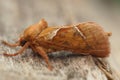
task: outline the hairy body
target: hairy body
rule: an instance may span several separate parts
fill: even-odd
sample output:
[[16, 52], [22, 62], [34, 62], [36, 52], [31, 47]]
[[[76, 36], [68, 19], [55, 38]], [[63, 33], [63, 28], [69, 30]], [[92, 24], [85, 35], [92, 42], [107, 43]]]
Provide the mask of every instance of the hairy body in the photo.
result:
[[75, 25], [66, 26], [56, 27], [48, 27], [47, 23], [46, 21], [42, 19], [39, 23], [32, 25], [25, 30], [23, 34], [20, 38], [17, 43], [13, 44], [10, 44], [4, 41], [2, 42], [5, 44], [11, 47], [22, 46], [22, 49], [19, 51], [13, 54], [10, 54], [4, 53], [5, 56], [14, 56], [22, 53], [25, 49], [29, 47], [35, 52], [41, 55], [45, 60], [48, 65], [48, 67], [51, 71], [52, 68], [50, 64], [49, 59], [47, 55], [47, 53], [64, 50], [66, 51], [70, 51], [76, 54], [90, 55], [98, 57], [107, 57], [109, 55], [110, 51], [110, 47], [108, 37], [109, 39], [110, 33], [104, 32], [104, 30], [97, 24], [93, 22], [88, 22], [82, 23]]

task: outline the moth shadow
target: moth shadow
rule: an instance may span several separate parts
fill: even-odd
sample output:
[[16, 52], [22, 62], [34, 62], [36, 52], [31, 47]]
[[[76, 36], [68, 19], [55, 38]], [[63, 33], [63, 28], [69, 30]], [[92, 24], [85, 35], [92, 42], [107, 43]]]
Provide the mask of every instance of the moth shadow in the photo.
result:
[[49, 58], [52, 59], [58, 58], [59, 59], [63, 59], [70, 58], [74, 58], [77, 57], [75, 58], [80, 57], [84, 57], [88, 55], [78, 54], [77, 54], [70, 52], [68, 52], [64, 51], [66, 52], [63, 51], [61, 52], [55, 52], [48, 54]]

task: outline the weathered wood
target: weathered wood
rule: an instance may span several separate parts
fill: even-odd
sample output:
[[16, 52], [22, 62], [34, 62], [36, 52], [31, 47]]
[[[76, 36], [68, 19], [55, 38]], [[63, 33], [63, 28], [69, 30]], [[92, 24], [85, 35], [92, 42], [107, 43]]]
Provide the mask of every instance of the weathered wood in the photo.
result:
[[[2, 56], [1, 58], [0, 65], [1, 66], [0, 71], [1, 72], [0, 74], [2, 77], [0, 78], [1, 80], [8, 79], [10, 80], [15, 79], [21, 79], [25, 80], [27, 79], [31, 79], [40, 80], [38, 79], [46, 80], [50, 79], [51, 80], [57, 80], [55, 79], [62, 80], [79, 80], [77, 79], [84, 80], [108, 80], [106, 79], [110, 78], [110, 80], [118, 80], [116, 76], [112, 73], [114, 72], [110, 73], [108, 72], [109, 76], [108, 74], [106, 78], [106, 76], [102, 70], [96, 65], [94, 60], [93, 57], [89, 56], [79, 56], [71, 55], [70, 57], [70, 54], [65, 56], [66, 55], [62, 55], [64, 54], [68, 52], [63, 52], [61, 53], [59, 52], [61, 55], [57, 55], [59, 54], [57, 53], [52, 54], [50, 59], [51, 63], [52, 64], [54, 68], [53, 71], [49, 71], [47, 67], [46, 69], [46, 65], [41, 57], [37, 55], [28, 54], [20, 55], [16, 57], [11, 58], [7, 58]], [[30, 53], [30, 51], [29, 50], [24, 53]], [[106, 69], [105, 70], [106, 72]]]
[[[46, 65], [44, 61], [40, 56], [36, 55], [30, 50], [25, 51], [24, 54], [16, 56], [17, 57], [5, 57], [1, 54], [5, 51], [12, 53], [16, 52], [19, 48], [13, 50], [7, 47], [0, 43], [0, 80], [28, 80], [79, 80], [107, 80], [111, 78], [114, 80], [119, 80], [118, 76], [114, 73], [117, 73], [111, 68], [110, 67], [109, 62], [106, 62], [107, 60], [100, 59], [103, 61], [100, 61], [96, 58], [94, 58], [90, 56], [83, 56], [79, 55], [75, 56], [70, 54], [67, 52], [56, 52], [50, 55], [50, 61], [54, 68], [53, 71], [49, 71], [46, 67]], [[76, 1], [70, 0], [20, 0], [0, 0], [0, 17], [1, 15], [0, 22], [0, 40], [6, 40], [12, 43], [16, 41], [19, 36], [20, 33], [29, 25], [39, 21], [41, 18], [45, 18], [51, 26], [52, 25], [59, 25], [70, 24], [85, 21], [92, 20], [96, 21], [96, 18], [92, 19], [94, 17], [90, 17], [94, 15], [98, 18], [102, 18], [95, 15], [98, 13], [92, 14], [92, 11], [89, 15], [88, 10], [91, 9], [89, 5], [87, 5], [88, 3], [84, 4], [88, 1], [82, 0], [74, 0]], [[80, 6], [85, 6], [89, 8], [82, 7]], [[99, 22], [104, 23], [102, 20]], [[104, 66], [103, 62], [104, 63], [106, 64]]]

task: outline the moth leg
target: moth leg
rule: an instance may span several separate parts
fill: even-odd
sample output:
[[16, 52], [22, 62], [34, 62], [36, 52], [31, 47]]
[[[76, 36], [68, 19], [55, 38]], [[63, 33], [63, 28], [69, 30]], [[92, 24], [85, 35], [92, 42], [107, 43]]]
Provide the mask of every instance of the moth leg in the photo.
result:
[[13, 54], [3, 53], [4, 56], [15, 56], [19, 54], [22, 54], [25, 49], [28, 48], [29, 44], [28, 41], [19, 51]]
[[17, 43], [13, 44], [9, 43], [5, 41], [2, 41], [2, 43], [10, 47], [15, 47], [20, 45], [19, 40]]
[[43, 57], [46, 63], [47, 63], [48, 69], [52, 70], [52, 67], [49, 61], [49, 57], [48, 56], [42, 47], [35, 47], [35, 48], [38, 53], [39, 54]]

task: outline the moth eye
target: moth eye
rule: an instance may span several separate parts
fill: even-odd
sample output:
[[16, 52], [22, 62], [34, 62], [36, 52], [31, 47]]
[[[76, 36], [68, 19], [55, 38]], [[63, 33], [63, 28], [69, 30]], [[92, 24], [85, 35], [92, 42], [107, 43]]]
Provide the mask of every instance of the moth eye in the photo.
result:
[[27, 41], [23, 40], [22, 40], [20, 44], [22, 45], [20, 46], [24, 46]]

